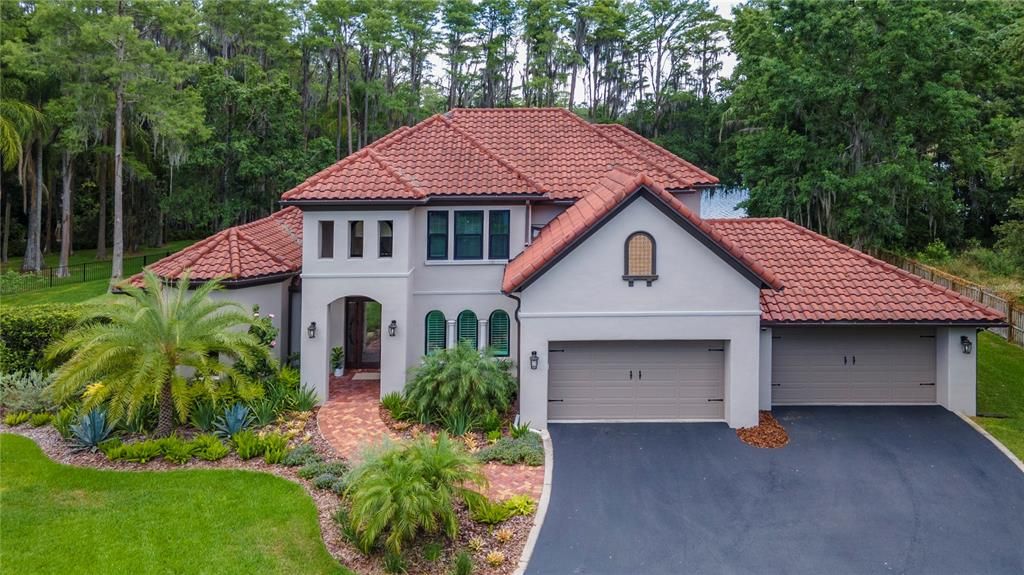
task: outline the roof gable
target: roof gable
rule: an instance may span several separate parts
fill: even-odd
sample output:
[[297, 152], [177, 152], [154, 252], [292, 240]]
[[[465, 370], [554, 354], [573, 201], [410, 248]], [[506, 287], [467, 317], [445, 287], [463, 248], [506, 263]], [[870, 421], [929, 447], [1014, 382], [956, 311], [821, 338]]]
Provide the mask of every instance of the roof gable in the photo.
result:
[[745, 277], [759, 286], [781, 289], [782, 284], [772, 273], [740, 250], [736, 245], [705, 223], [681, 202], [647, 176], [618, 168], [607, 173], [593, 190], [552, 220], [529, 246], [506, 266], [502, 288], [505, 293], [522, 291], [609, 220], [613, 218], [635, 200], [644, 197]]
[[432, 197], [461, 195], [470, 196], [536, 195], [552, 199], [576, 199], [586, 194], [615, 165], [651, 175], [651, 180], [668, 189], [685, 189], [717, 183], [716, 178], [619, 125], [592, 125], [563, 108], [521, 109], [455, 109], [443, 115], [436, 115], [412, 127], [400, 129], [318, 173], [284, 194], [284, 202], [399, 200], [423, 202]]

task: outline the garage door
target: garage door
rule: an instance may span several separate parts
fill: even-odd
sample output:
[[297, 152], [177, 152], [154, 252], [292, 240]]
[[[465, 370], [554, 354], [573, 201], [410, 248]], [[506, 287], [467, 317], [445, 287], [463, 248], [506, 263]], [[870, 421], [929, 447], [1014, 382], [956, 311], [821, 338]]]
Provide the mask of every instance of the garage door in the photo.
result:
[[778, 404], [936, 403], [935, 331], [931, 329], [901, 328], [820, 328], [773, 328], [772, 355], [772, 402]]
[[708, 341], [614, 341], [610, 342], [552, 342], [549, 347], [549, 420], [651, 420], [724, 419], [724, 352], [722, 342]]

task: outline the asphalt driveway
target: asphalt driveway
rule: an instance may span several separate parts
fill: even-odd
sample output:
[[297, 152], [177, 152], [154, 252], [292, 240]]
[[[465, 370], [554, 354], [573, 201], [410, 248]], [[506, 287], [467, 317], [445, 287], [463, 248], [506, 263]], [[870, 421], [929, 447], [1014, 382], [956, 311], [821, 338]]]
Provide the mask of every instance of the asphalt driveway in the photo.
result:
[[553, 486], [550, 506], [527, 571], [528, 575], [557, 574], [807, 573], [812, 574], [911, 573], [933, 574], [1024, 573], [1024, 473], [961, 419], [939, 407], [810, 407], [776, 408], [775, 413], [790, 434], [790, 445], [778, 450], [756, 449], [741, 443], [725, 424], [551, 424], [554, 452]]

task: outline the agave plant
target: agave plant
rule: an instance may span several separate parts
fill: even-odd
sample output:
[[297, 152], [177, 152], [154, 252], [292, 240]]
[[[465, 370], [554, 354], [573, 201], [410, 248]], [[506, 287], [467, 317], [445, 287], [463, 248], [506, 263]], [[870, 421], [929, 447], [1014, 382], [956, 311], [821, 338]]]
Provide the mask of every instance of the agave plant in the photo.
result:
[[225, 409], [223, 413], [216, 421], [214, 425], [216, 434], [226, 439], [230, 439], [238, 433], [248, 428], [252, 420], [252, 416], [248, 407], [239, 402]]
[[96, 451], [101, 443], [109, 437], [111, 428], [107, 420], [107, 411], [102, 408], [94, 408], [81, 417], [79, 421], [71, 426], [71, 431], [75, 450], [85, 450]]

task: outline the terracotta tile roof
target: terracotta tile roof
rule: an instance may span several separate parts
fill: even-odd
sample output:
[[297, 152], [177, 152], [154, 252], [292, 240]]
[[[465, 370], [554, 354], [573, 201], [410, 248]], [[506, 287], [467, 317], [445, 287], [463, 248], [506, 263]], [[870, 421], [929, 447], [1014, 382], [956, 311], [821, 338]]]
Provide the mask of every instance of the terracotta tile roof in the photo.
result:
[[[228, 280], [250, 279], [300, 271], [302, 263], [302, 211], [295, 207], [288, 207], [259, 220], [229, 228], [158, 261], [147, 267], [164, 279], [177, 279], [187, 270], [191, 270], [191, 280], [206, 280], [217, 278]], [[142, 275], [138, 274], [128, 280], [134, 285], [141, 285]]]
[[730, 256], [760, 279], [764, 285], [776, 290], [782, 288], [782, 283], [772, 272], [750, 257], [731, 240], [699, 218], [681, 202], [649, 176], [617, 168], [605, 174], [592, 190], [546, 225], [530, 246], [508, 263], [505, 270], [502, 288], [505, 293], [515, 292], [535, 277], [564, 250], [573, 245], [576, 240], [628, 198], [644, 189], [649, 191], [692, 225], [695, 233], [700, 234], [719, 246]]
[[666, 189], [685, 189], [717, 183], [718, 179], [619, 125], [592, 125], [562, 108], [520, 109], [456, 109], [430, 118], [410, 128], [400, 129], [309, 178], [282, 196], [285, 201], [320, 200], [379, 200], [397, 199], [418, 200], [437, 195], [466, 195], [541, 194], [553, 199], [574, 199], [583, 196], [611, 169], [617, 166], [649, 174], [652, 180]]
[[774, 273], [786, 287], [781, 291], [761, 290], [762, 320], [768, 322], [957, 322], [996, 323], [1003, 321], [1003, 314], [979, 304], [953, 291], [928, 281], [784, 219], [759, 219], [705, 220], [709, 224]]

